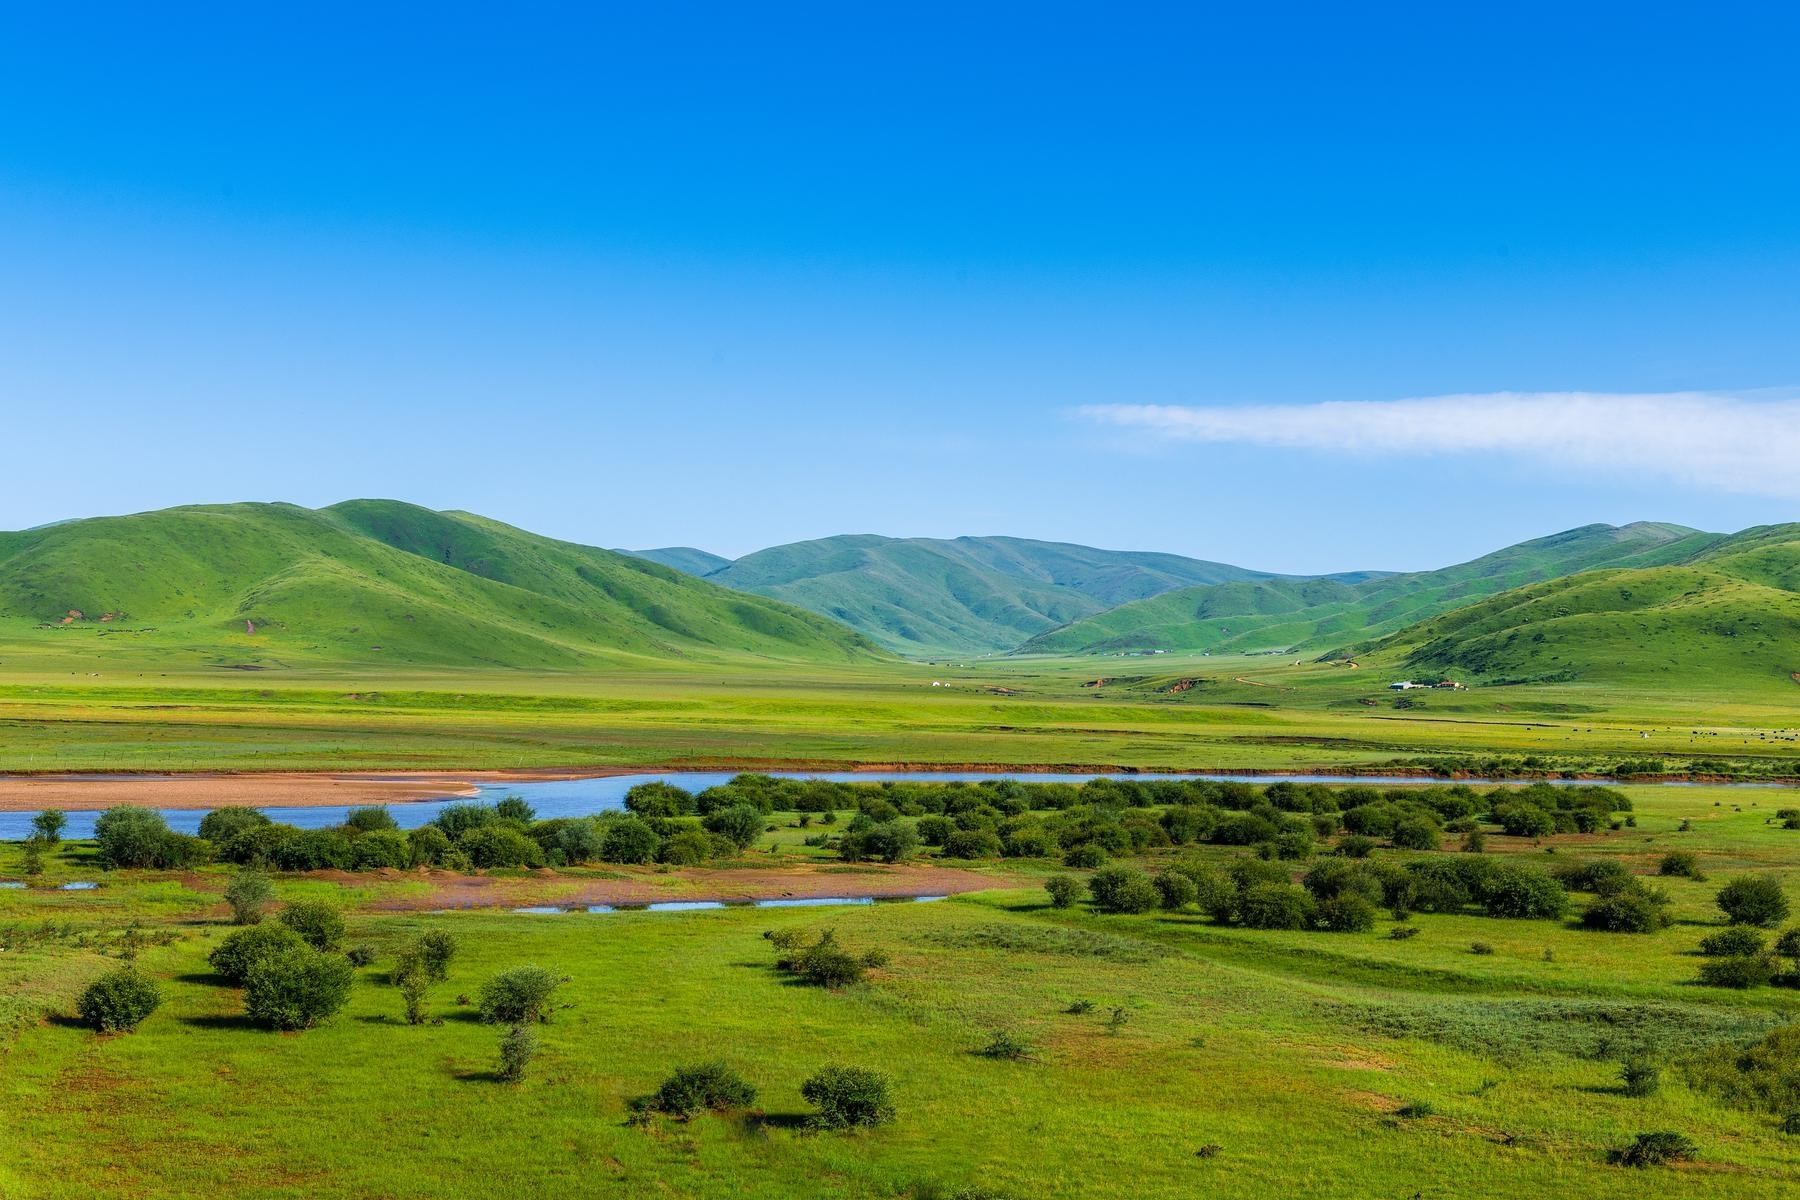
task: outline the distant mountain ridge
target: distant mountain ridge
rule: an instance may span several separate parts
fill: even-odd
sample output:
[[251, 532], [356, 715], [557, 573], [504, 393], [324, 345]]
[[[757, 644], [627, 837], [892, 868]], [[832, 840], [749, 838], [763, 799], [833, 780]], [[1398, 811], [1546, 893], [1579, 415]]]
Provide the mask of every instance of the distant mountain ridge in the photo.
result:
[[1351, 580], [1341, 578], [1267, 578], [1176, 590], [1100, 613], [1038, 636], [1018, 647], [1019, 654], [1068, 654], [1154, 651], [1223, 653], [1267, 649], [1324, 649], [1386, 633], [1515, 587], [1601, 568], [1648, 566], [1680, 561], [1722, 541], [1724, 536], [1668, 524], [1641, 522], [1624, 526], [1590, 525], [1511, 546], [1465, 563], [1435, 570]]
[[1125, 602], [1192, 585], [1264, 578], [1263, 572], [1165, 553], [1119, 551], [1009, 537], [895, 538], [876, 535], [843, 535], [770, 548], [745, 556], [705, 576], [711, 582], [784, 601], [843, 622], [885, 647], [909, 654], [980, 654], [1005, 652], [1034, 635]]
[[0, 535], [0, 633], [33, 638], [98, 637], [95, 646], [133, 644], [242, 665], [314, 661], [553, 667], [668, 660], [765, 658], [802, 661], [845, 661], [883, 657], [871, 643], [834, 622], [777, 602], [729, 590], [645, 560], [538, 536], [471, 513], [438, 512], [395, 501], [358, 499], [315, 511], [286, 503], [200, 506], [70, 522]]
[[704, 577], [729, 565], [732, 560], [694, 547], [665, 547], [645, 550], [632, 550], [618, 549], [613, 552], [659, 563], [670, 568], [700, 577]]

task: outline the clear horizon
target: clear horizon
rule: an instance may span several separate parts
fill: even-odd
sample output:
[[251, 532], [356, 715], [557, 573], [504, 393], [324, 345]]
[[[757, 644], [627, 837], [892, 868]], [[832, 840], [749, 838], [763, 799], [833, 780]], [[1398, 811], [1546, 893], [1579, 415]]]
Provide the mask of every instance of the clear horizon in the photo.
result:
[[694, 5], [625, 16], [532, 6], [499, 27], [471, 9], [369, 16], [325, 5], [303, 27], [246, 11], [190, 22], [127, 7], [9, 14], [0, 44], [0, 101], [21, 119], [0, 143], [0, 360], [9, 469], [0, 476], [0, 528], [186, 504], [281, 499], [314, 507], [365, 495], [475, 511], [551, 537], [635, 549], [686, 544], [726, 555], [850, 531], [941, 538], [985, 533], [1179, 554], [1288, 573], [1435, 568], [1583, 524], [1662, 520], [1720, 532], [1800, 518], [1800, 146], [1785, 57], [1800, 23], [1790, 12], [1694, 13], [1674, 5], [1416, 14], [1390, 22], [1322, 7], [1303, 18], [1150, 6], [1100, 22], [1081, 6], [773, 15]]

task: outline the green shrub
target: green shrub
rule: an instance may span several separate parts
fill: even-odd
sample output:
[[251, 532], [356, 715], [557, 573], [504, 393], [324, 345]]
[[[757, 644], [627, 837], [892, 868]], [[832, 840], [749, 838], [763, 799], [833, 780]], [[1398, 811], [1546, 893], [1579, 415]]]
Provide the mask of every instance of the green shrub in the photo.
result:
[[376, 955], [374, 948], [366, 944], [358, 944], [350, 947], [345, 953], [346, 960], [354, 967], [366, 967], [374, 962]]
[[404, 869], [412, 864], [412, 848], [407, 836], [395, 830], [373, 830], [352, 838], [350, 851], [352, 868], [359, 871], [386, 869]]
[[250, 1018], [278, 1030], [309, 1029], [339, 1012], [348, 1000], [354, 972], [347, 960], [303, 945], [284, 949], [253, 962], [245, 979], [245, 1012]]
[[1070, 875], [1055, 875], [1046, 880], [1045, 887], [1053, 907], [1060, 909], [1072, 908], [1086, 891], [1085, 884]]
[[1800, 1111], [1800, 1023], [1783, 1024], [1747, 1044], [1730, 1040], [1717, 1043], [1684, 1064], [1689, 1084], [1735, 1107], [1779, 1115]]
[[342, 827], [354, 836], [367, 833], [398, 831], [398, 824], [387, 808], [382, 806], [354, 807], [347, 814]]
[[1336, 847], [1337, 853], [1345, 857], [1358, 859], [1366, 857], [1376, 849], [1379, 844], [1375, 838], [1360, 834], [1349, 834], [1340, 839]]
[[1004, 848], [998, 836], [988, 830], [979, 829], [975, 830], [958, 830], [947, 837], [943, 844], [944, 857], [967, 859], [988, 859], [1002, 856]]
[[1390, 839], [1396, 848], [1419, 850], [1436, 850], [1440, 847], [1441, 831], [1438, 825], [1421, 817], [1416, 816], [1401, 820], [1396, 825]]
[[78, 1012], [82, 1020], [100, 1033], [130, 1032], [161, 1005], [162, 996], [156, 983], [129, 966], [121, 966], [102, 975], [85, 989], [78, 1000]]
[[537, 1035], [530, 1027], [523, 1025], [512, 1025], [502, 1036], [499, 1049], [498, 1079], [505, 1082], [517, 1082], [522, 1080], [530, 1063], [537, 1053], [538, 1045]]
[[1496, 952], [1495, 947], [1489, 943], [1479, 941], [1470, 943], [1470, 953], [1477, 956], [1493, 956]]
[[1014, 1061], [1022, 1061], [1032, 1057], [1032, 1047], [1028, 1041], [1005, 1030], [994, 1030], [989, 1039], [977, 1052], [981, 1057]]
[[624, 816], [605, 821], [601, 839], [600, 860], [606, 862], [620, 864], [640, 864], [654, 861], [661, 847], [661, 839], [645, 821], [633, 816]]
[[715, 855], [715, 843], [712, 837], [701, 829], [686, 828], [673, 833], [663, 842], [658, 854], [658, 860], [666, 864], [678, 866], [693, 866], [706, 862]]
[[1627, 1059], [1621, 1066], [1621, 1087], [1625, 1095], [1636, 1098], [1643, 1098], [1656, 1094], [1660, 1088], [1661, 1077], [1659, 1068], [1649, 1059], [1638, 1056]]
[[1683, 877], [1704, 882], [1705, 876], [1699, 868], [1697, 855], [1687, 851], [1672, 851], [1664, 854], [1659, 863], [1659, 874], [1664, 876]]
[[264, 911], [274, 898], [273, 889], [266, 875], [254, 868], [246, 867], [238, 870], [224, 890], [224, 897], [233, 914], [233, 922], [238, 925], [255, 925], [263, 919]]
[[1377, 914], [1376, 905], [1365, 896], [1350, 891], [1319, 902], [1317, 906], [1317, 919], [1321, 927], [1331, 932], [1366, 932], [1373, 929]]
[[1688, 1137], [1676, 1132], [1638, 1133], [1630, 1146], [1608, 1152], [1608, 1161], [1616, 1165], [1643, 1167], [1691, 1161], [1698, 1155], [1697, 1147]]
[[1430, 1117], [1436, 1114], [1435, 1106], [1428, 1101], [1415, 1101], [1404, 1105], [1395, 1111], [1395, 1116], [1404, 1119], [1421, 1119]]
[[1194, 882], [1188, 875], [1175, 871], [1164, 871], [1155, 876], [1154, 885], [1158, 893], [1161, 907], [1168, 911], [1179, 911], [1192, 905], [1197, 901], [1198, 891]]
[[33, 839], [53, 848], [60, 844], [63, 830], [66, 826], [66, 816], [60, 809], [43, 809], [33, 817], [31, 823]]
[[1763, 953], [1765, 946], [1765, 938], [1751, 927], [1735, 925], [1708, 935], [1702, 939], [1699, 947], [1701, 954], [1710, 957], [1754, 956]]
[[519, 1025], [531, 1023], [548, 1023], [551, 1017], [553, 993], [568, 979], [541, 967], [529, 965], [509, 969], [487, 981], [481, 989], [477, 1008], [482, 1021], [492, 1024]]
[[1562, 916], [1568, 905], [1567, 891], [1557, 881], [1540, 872], [1509, 864], [1505, 864], [1490, 871], [1479, 883], [1479, 899], [1490, 916], [1505, 918], [1554, 918]]
[[1097, 845], [1090, 842], [1084, 842], [1069, 848], [1064, 855], [1064, 865], [1076, 869], [1092, 869], [1101, 867], [1106, 862], [1106, 853]]
[[1582, 925], [1586, 928], [1605, 932], [1648, 933], [1667, 927], [1671, 919], [1667, 911], [1668, 899], [1661, 891], [1635, 882], [1623, 890], [1597, 899], [1582, 915]]
[[791, 959], [779, 964], [811, 984], [831, 989], [841, 988], [860, 981], [865, 971], [864, 962], [851, 954], [838, 944], [832, 931], [826, 929], [813, 944], [802, 949]]
[[[471, 866], [480, 869], [518, 867], [539, 868], [545, 864], [544, 850], [539, 843], [515, 827], [497, 822], [471, 829], [455, 840], [457, 849], [467, 856]], [[636, 818], [627, 818], [616, 823], [621, 824]]]
[[346, 930], [344, 919], [336, 907], [321, 901], [296, 901], [283, 908], [276, 919], [298, 934], [315, 949], [324, 952], [336, 951], [342, 943]]
[[755, 1088], [730, 1067], [720, 1062], [678, 1068], [647, 1100], [648, 1108], [686, 1121], [705, 1111], [724, 1112], [747, 1108], [754, 1104], [757, 1093]]
[[1484, 853], [1486, 848], [1486, 836], [1484, 832], [1477, 828], [1468, 830], [1460, 846], [1461, 853]]
[[1710, 959], [1700, 965], [1700, 982], [1707, 986], [1740, 989], [1747, 989], [1768, 984], [1774, 976], [1776, 965], [1772, 957], [1767, 955], [1745, 955]]
[[1631, 872], [1622, 864], [1612, 860], [1595, 860], [1562, 865], [1554, 872], [1555, 878], [1568, 889], [1606, 896], [1616, 895], [1630, 886], [1634, 880]]
[[874, 1126], [894, 1121], [896, 1112], [885, 1075], [865, 1068], [833, 1066], [823, 1069], [805, 1081], [801, 1088], [801, 1095], [818, 1110], [812, 1120], [819, 1128], [836, 1129]]
[[246, 981], [253, 967], [260, 962], [296, 949], [308, 948], [305, 940], [291, 929], [282, 924], [262, 924], [242, 928], [229, 935], [209, 954], [208, 961], [214, 971], [232, 983], [241, 984]]
[[458, 948], [457, 940], [451, 933], [441, 930], [430, 930], [419, 935], [414, 944], [419, 960], [427, 978], [433, 982], [444, 982], [447, 978], [449, 968], [456, 955]]
[[1151, 877], [1135, 867], [1118, 866], [1097, 870], [1089, 882], [1089, 890], [1097, 909], [1109, 913], [1144, 913], [1158, 906], [1160, 895]]
[[211, 843], [172, 832], [160, 814], [149, 809], [121, 805], [106, 811], [96, 820], [95, 834], [101, 865], [107, 869], [130, 868], [155, 868], [168, 869], [202, 864], [210, 858]]
[[1717, 903], [1731, 923], [1767, 927], [1777, 925], [1789, 915], [1789, 906], [1779, 880], [1771, 876], [1740, 876], [1730, 881], [1717, 895]]
[[444, 866], [453, 853], [453, 844], [443, 830], [433, 825], [427, 825], [410, 831], [407, 835], [411, 864], [415, 866]]
[[740, 852], [754, 844], [764, 831], [766, 819], [762, 811], [753, 805], [739, 804], [714, 811], [705, 817], [703, 823], [705, 829], [726, 839]]
[[1313, 919], [1314, 902], [1308, 892], [1290, 883], [1256, 883], [1240, 894], [1235, 918], [1248, 929], [1295, 930], [1305, 928]]

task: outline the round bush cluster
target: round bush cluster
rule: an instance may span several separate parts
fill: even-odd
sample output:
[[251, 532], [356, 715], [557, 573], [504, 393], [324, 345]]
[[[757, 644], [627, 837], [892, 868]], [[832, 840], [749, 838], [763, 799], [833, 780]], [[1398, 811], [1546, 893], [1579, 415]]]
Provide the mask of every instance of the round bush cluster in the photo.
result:
[[101, 1033], [130, 1032], [160, 1006], [162, 997], [158, 985], [131, 967], [120, 967], [103, 975], [85, 989], [78, 1001], [78, 1011], [82, 1020]]

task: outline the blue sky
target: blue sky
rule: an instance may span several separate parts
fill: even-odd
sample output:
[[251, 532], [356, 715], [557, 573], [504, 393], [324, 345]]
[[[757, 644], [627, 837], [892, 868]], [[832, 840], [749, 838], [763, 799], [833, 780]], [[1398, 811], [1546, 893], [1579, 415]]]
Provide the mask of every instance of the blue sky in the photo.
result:
[[1175, 552], [1293, 571], [1432, 566], [1587, 521], [1669, 520], [1720, 529], [1799, 518], [1800, 240], [1800, 94], [1790, 80], [1797, 19], [1777, 6], [1519, 5], [1470, 14], [1444, 7], [1034, 5], [333, 7], [290, 9], [13, 6], [0, 28], [0, 528], [188, 502], [384, 495], [479, 511], [546, 533], [602, 545], [694, 544], [728, 554], [832, 532], [1003, 533]]

